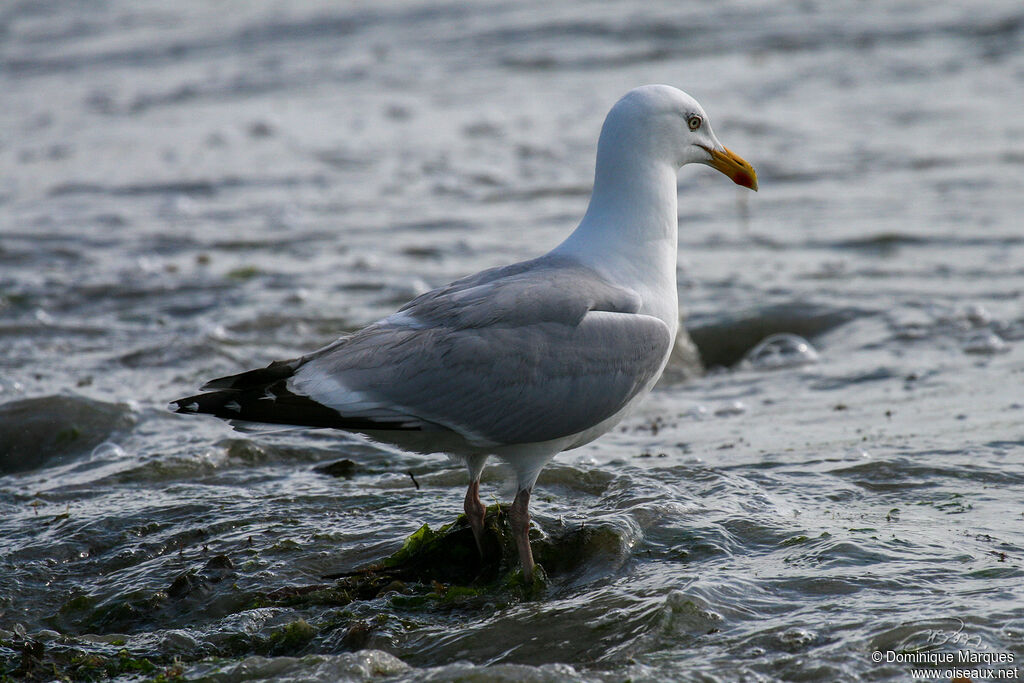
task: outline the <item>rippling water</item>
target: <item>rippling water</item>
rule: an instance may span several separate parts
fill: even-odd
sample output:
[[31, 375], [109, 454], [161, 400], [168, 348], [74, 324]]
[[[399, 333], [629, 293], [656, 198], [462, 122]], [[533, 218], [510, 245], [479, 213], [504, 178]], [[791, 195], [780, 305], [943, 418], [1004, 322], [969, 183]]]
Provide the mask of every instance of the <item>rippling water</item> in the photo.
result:
[[[189, 679], [452, 680], [907, 680], [911, 664], [872, 660], [873, 653], [970, 651], [1024, 657], [1024, 129], [1024, 13], [1019, 2], [793, 3], [366, 3], [54, 2], [10, 3], [0, 10], [0, 590], [0, 672], [44, 680], [56, 662], [68, 676], [179, 673]], [[424, 522], [440, 527], [461, 510], [465, 474], [442, 459], [411, 456], [325, 431], [240, 434], [218, 421], [173, 416], [165, 406], [206, 379], [300, 353], [386, 314], [419, 292], [468, 273], [547, 251], [574, 227], [588, 200], [596, 136], [607, 108], [630, 87], [649, 82], [677, 84], [703, 102], [721, 139], [758, 168], [762, 192], [747, 195], [710, 170], [687, 168], [680, 175], [680, 295], [689, 330], [710, 371], [696, 378], [681, 364], [622, 429], [558, 459], [541, 477], [533, 509], [544, 537], [577, 539], [540, 599], [514, 600], [500, 592], [438, 604], [383, 590], [381, 595], [299, 601], [280, 598], [391, 554]], [[486, 500], [508, 500], [503, 471], [485, 473]], [[313, 468], [345, 458], [356, 463], [343, 478]], [[773, 333], [789, 336], [749, 353]]]

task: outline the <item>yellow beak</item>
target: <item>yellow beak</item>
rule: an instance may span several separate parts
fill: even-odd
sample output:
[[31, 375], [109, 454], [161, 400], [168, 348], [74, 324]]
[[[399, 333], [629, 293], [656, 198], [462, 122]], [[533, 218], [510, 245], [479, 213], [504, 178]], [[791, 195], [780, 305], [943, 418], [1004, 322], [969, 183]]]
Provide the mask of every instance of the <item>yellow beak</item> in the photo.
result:
[[724, 174], [739, 185], [757, 191], [758, 187], [756, 172], [749, 163], [726, 148], [723, 153], [712, 149], [708, 150], [711, 158], [707, 163], [708, 165]]

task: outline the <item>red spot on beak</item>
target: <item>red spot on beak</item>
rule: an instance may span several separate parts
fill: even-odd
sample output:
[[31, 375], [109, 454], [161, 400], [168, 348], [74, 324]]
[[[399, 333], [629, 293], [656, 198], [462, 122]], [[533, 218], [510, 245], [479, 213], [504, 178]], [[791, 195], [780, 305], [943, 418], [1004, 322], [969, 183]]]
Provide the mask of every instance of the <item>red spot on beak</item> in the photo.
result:
[[744, 171], [738, 171], [731, 179], [737, 184], [744, 187], [752, 188], [753, 184], [753, 179], [749, 174]]

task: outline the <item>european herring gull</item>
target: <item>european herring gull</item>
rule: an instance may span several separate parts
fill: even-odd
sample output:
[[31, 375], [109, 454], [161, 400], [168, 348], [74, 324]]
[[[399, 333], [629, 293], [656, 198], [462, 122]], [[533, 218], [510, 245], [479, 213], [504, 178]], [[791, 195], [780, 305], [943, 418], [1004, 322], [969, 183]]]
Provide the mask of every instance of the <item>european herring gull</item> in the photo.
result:
[[720, 144], [702, 107], [688, 94], [664, 84], [632, 89], [610, 109], [599, 137], [593, 193], [587, 211], [575, 231], [549, 253], [527, 261], [483, 271], [421, 295], [391, 315], [307, 355], [206, 383], [202, 393], [173, 402], [177, 413], [207, 413], [230, 420], [342, 429], [420, 453], [443, 452], [465, 463], [470, 481], [463, 506], [481, 552], [485, 510], [479, 496], [480, 475], [489, 456], [507, 461], [515, 473], [517, 490], [509, 515], [525, 580], [532, 581], [534, 563], [528, 537], [530, 495], [540, 471], [557, 453], [584, 445], [610, 430], [653, 388], [668, 362], [679, 324], [676, 275], [678, 222], [676, 173], [684, 164], [703, 163], [722, 172], [739, 185], [757, 190], [753, 167]]

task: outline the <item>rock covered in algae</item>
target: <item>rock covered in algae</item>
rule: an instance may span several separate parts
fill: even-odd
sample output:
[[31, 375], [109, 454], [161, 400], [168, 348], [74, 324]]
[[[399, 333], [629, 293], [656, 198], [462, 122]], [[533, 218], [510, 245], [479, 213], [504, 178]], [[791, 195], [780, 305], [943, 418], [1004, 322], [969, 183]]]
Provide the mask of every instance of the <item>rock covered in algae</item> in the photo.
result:
[[[407, 538], [399, 550], [380, 562], [360, 570], [330, 577], [338, 580], [334, 587], [316, 589], [309, 597], [323, 598], [341, 593], [354, 599], [368, 599], [390, 593], [398, 594], [392, 600], [400, 603], [421, 604], [428, 600], [441, 599], [446, 602], [459, 602], [494, 593], [508, 593], [510, 597], [534, 598], [543, 594], [547, 586], [548, 572], [558, 575], [576, 570], [598, 555], [620, 556], [622, 540], [615, 530], [605, 526], [564, 527], [550, 535], [544, 535], [536, 525], [531, 527], [531, 543], [537, 566], [531, 585], [526, 585], [520, 568], [516, 545], [508, 520], [507, 505], [493, 505], [487, 508], [483, 541], [485, 558], [481, 558], [471, 530], [464, 515], [435, 531], [425, 524]], [[431, 590], [425, 595], [413, 585], [428, 586]]]
[[[532, 582], [527, 586], [520, 568], [516, 546], [508, 521], [507, 506], [492, 505], [487, 510], [484, 539], [486, 559], [482, 560], [464, 515], [435, 531], [425, 524], [408, 537], [398, 551], [376, 563], [358, 570], [324, 577], [335, 582], [313, 585], [280, 587], [256, 597], [250, 607], [289, 607], [301, 609], [320, 606], [344, 607], [354, 602], [384, 599], [394, 608], [413, 610], [458, 606], [469, 608], [543, 598], [548, 593], [549, 578], [584, 572], [603, 572], [621, 565], [631, 555], [629, 535], [609, 524], [583, 525], [560, 525], [545, 534], [536, 526], [531, 526], [531, 544], [537, 565]], [[368, 646], [366, 634], [375, 631], [377, 626], [352, 621], [343, 641], [355, 649]]]
[[[378, 563], [357, 571], [333, 577], [350, 582], [356, 578], [356, 583], [385, 581], [399, 585], [404, 582], [453, 584], [466, 586], [489, 584], [515, 574], [519, 568], [516, 546], [508, 523], [507, 506], [492, 505], [487, 510], [483, 539], [485, 558], [481, 558], [473, 535], [464, 515], [435, 531], [425, 524], [408, 537], [398, 551]], [[535, 528], [530, 531], [535, 537], [540, 534]]]
[[[538, 527], [531, 528], [531, 541], [538, 568], [530, 585], [524, 583], [505, 508], [494, 505], [487, 510], [484, 542], [488, 560], [482, 562], [464, 516], [436, 531], [425, 525], [408, 537], [396, 553], [371, 566], [317, 585], [281, 586], [268, 590], [240, 591], [233, 582], [245, 569], [223, 554], [179, 574], [154, 593], [143, 589], [104, 600], [84, 595], [72, 596], [52, 619], [55, 630], [33, 634], [0, 631], [0, 683], [7, 680], [95, 680], [118, 677], [165, 681], [181, 680], [186, 664], [208, 658], [305, 657], [325, 647], [359, 651], [379, 645], [381, 634], [421, 612], [488, 609], [525, 600], [541, 599], [550, 594], [547, 571], [561, 581], [577, 572], [602, 572], [629, 559], [631, 536], [609, 523], [566, 525], [547, 523], [547, 534]], [[202, 646], [184, 630], [173, 648], [165, 637], [157, 650], [149, 642], [132, 640], [140, 624], [158, 625], [176, 624], [215, 598], [218, 604], [215, 610], [234, 614], [267, 607], [278, 616], [256, 631], [215, 629], [201, 636]], [[386, 600], [390, 609], [379, 610], [352, 602]]]

